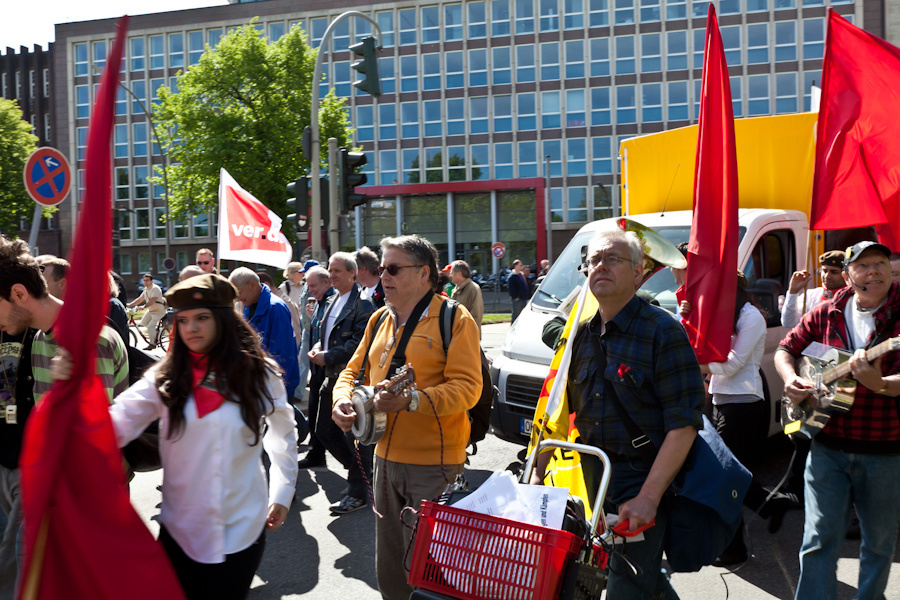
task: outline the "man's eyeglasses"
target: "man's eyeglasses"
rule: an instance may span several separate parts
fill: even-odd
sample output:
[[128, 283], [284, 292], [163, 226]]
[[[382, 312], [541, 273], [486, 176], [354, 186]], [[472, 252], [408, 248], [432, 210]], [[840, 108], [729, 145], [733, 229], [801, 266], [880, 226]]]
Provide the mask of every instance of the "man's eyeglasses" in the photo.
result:
[[399, 273], [400, 269], [407, 268], [417, 268], [422, 265], [400, 265], [392, 264], [387, 266], [378, 266], [377, 272], [379, 276], [386, 272], [390, 274], [391, 276], [395, 276]]
[[210, 264], [211, 261], [202, 261], [198, 260], [197, 263], [199, 265], [206, 265]]
[[605, 255], [597, 255], [591, 256], [588, 260], [588, 265], [592, 268], [596, 268], [601, 262], [608, 267], [613, 267], [623, 262], [627, 262], [631, 263], [634, 262], [630, 259], [611, 254]]

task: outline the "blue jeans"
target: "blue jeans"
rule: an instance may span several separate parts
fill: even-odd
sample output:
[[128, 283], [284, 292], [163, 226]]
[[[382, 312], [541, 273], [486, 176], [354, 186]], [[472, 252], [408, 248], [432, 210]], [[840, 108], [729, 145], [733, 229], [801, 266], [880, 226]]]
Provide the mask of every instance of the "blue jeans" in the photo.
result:
[[845, 453], [831, 449], [814, 440], [805, 466], [805, 517], [803, 541], [799, 556], [801, 570], [795, 600], [831, 600], [837, 597], [836, 564], [849, 520], [851, 505], [855, 507], [860, 523], [862, 538], [861, 544], [857, 600], [883, 600], [893, 557], [900, 521], [900, 456]]

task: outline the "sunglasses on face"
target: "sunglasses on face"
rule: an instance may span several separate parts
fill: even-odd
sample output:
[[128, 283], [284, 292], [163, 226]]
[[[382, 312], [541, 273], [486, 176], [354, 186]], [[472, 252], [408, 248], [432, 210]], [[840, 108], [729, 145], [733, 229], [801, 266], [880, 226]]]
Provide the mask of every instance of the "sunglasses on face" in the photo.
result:
[[210, 264], [211, 261], [202, 261], [198, 260], [197, 263], [199, 265], [206, 265]]
[[392, 264], [387, 266], [379, 266], [377, 270], [378, 275], [381, 276], [386, 272], [392, 276], [396, 276], [402, 268], [417, 268], [421, 265], [400, 265]]

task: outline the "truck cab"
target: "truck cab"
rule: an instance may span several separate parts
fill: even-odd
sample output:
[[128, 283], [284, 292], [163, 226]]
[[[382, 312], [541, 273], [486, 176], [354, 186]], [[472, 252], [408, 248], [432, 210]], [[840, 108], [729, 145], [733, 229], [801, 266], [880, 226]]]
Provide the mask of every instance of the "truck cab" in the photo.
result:
[[[527, 444], [538, 398], [554, 352], [541, 341], [541, 334], [546, 321], [562, 314], [557, 307], [573, 290], [584, 283], [585, 273], [578, 269], [581, 259], [581, 250], [597, 231], [610, 228], [614, 218], [588, 223], [576, 233], [559, 256], [508, 333], [499, 357], [495, 358], [491, 368], [492, 381], [501, 390], [492, 410], [492, 426], [495, 434], [508, 441]], [[770, 405], [769, 436], [781, 431], [779, 405], [783, 384], [774, 367], [773, 354], [788, 330], [780, 325], [780, 306], [793, 272], [805, 268], [808, 221], [806, 214], [795, 210], [763, 209], [740, 209], [738, 264], [750, 283], [749, 291], [755, 295], [767, 314], [766, 350], [761, 366], [765, 396]], [[629, 219], [651, 228], [675, 245], [689, 240], [693, 211], [675, 211], [666, 213], [628, 215]], [[675, 314], [675, 281], [669, 269], [662, 269], [649, 278], [641, 288], [651, 294], [663, 308]]]

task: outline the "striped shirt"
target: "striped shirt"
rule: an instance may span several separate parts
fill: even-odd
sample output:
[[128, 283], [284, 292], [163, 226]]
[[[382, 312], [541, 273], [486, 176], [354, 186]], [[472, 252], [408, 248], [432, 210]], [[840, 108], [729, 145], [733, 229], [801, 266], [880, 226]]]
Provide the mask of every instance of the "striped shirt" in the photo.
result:
[[[113, 398], [128, 389], [128, 357], [124, 342], [116, 331], [104, 325], [97, 343], [96, 372], [100, 377], [111, 405]], [[57, 350], [58, 344], [50, 332], [37, 331], [32, 348], [32, 366], [34, 381], [34, 396], [37, 402], [48, 391], [52, 383], [49, 370], [50, 362]]]

